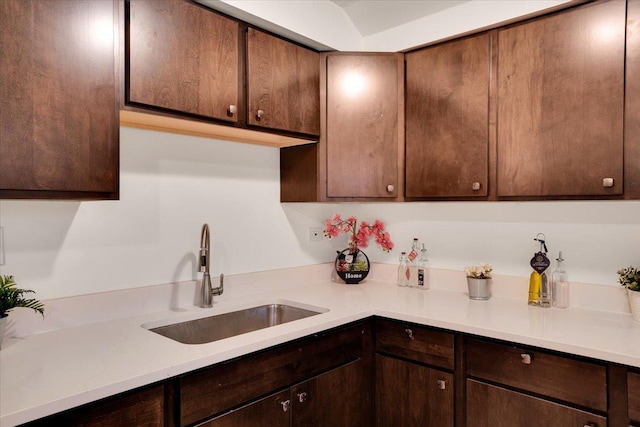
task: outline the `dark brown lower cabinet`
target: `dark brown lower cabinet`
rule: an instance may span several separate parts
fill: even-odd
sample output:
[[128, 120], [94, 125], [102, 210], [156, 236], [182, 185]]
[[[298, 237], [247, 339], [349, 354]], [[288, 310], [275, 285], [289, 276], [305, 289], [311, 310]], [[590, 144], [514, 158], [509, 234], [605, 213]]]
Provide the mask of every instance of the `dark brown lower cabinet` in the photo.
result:
[[466, 412], [467, 424], [476, 427], [537, 427], [541, 426], [550, 427], [607, 427], [607, 419], [604, 417], [549, 401], [474, 380], [468, 379], [466, 383], [466, 392], [467, 398]]
[[628, 406], [628, 416], [634, 425], [640, 425], [640, 373], [636, 372], [628, 372], [627, 377]]
[[70, 410], [23, 425], [25, 427], [71, 426], [78, 427], [127, 427], [131, 426], [142, 427], [156, 427], [165, 425], [165, 384], [158, 384], [152, 386], [128, 392]]
[[335, 369], [289, 388], [227, 413], [199, 425], [209, 427], [283, 427], [288, 426], [299, 427], [322, 426], [362, 427], [371, 425], [372, 401], [370, 397], [370, 374], [367, 370], [367, 364], [363, 359]]
[[453, 375], [450, 373], [378, 354], [375, 359], [376, 367], [376, 385], [375, 389], [376, 413], [376, 426], [382, 427], [403, 426], [440, 427], [454, 426], [454, 394]]

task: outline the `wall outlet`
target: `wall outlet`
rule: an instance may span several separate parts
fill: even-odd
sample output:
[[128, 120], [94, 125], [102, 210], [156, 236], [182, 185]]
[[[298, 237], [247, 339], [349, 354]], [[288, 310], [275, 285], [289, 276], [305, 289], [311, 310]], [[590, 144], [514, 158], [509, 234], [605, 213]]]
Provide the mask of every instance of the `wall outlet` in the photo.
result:
[[319, 242], [323, 241], [324, 238], [323, 229], [319, 227], [311, 227], [309, 228], [308, 229], [308, 237], [310, 242]]

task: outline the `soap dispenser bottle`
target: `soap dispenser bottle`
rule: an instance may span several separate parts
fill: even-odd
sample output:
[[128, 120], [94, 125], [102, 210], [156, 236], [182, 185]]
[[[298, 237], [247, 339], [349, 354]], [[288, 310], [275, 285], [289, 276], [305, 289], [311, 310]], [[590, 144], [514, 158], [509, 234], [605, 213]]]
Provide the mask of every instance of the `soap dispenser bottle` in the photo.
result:
[[[550, 289], [547, 277], [545, 271], [549, 266], [550, 262], [546, 255], [547, 251], [546, 242], [543, 234], [539, 233], [534, 240], [535, 241], [539, 242], [540, 247], [538, 252], [534, 254], [533, 258], [530, 260], [530, 264], [534, 271], [530, 275], [528, 300], [528, 304], [534, 306], [542, 305], [544, 307], [550, 307], [550, 302], [549, 297], [550, 293]], [[543, 289], [545, 292], [545, 300], [541, 302], [541, 296]]]

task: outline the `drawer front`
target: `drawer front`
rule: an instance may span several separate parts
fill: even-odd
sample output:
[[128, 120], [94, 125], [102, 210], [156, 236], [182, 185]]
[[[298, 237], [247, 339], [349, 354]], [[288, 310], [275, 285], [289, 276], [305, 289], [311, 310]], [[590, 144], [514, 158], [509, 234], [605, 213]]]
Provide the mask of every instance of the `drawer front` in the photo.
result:
[[467, 375], [492, 381], [602, 411], [607, 411], [606, 366], [572, 359], [526, 348], [470, 338], [467, 342]]
[[364, 341], [370, 330], [370, 323], [361, 323], [342, 329], [332, 331], [279, 347], [251, 355], [188, 374], [180, 378], [180, 417], [181, 425], [190, 424], [232, 408], [330, 369], [363, 357]]
[[628, 372], [627, 376], [628, 386], [628, 406], [629, 418], [635, 422], [640, 424], [640, 373], [632, 372]]
[[607, 427], [607, 418], [587, 412], [524, 394], [508, 390], [481, 382], [467, 379], [467, 400], [466, 415], [470, 425], [477, 427], [523, 427], [527, 426], [564, 427]]
[[376, 319], [376, 352], [381, 352], [452, 370], [454, 366], [454, 338], [453, 334], [413, 324], [398, 322], [382, 319]]

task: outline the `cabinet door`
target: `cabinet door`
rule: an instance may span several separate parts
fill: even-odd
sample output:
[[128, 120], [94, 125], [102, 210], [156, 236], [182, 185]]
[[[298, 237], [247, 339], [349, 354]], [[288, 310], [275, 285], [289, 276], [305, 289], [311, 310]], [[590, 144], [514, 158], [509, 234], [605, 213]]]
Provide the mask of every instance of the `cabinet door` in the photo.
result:
[[291, 403], [289, 389], [282, 392], [274, 394], [250, 404], [229, 412], [206, 422], [196, 425], [199, 427], [290, 427]]
[[381, 427], [396, 426], [409, 426], [438, 427], [453, 426], [454, 420], [454, 404], [453, 375], [445, 372], [408, 362], [376, 354], [376, 380], [375, 389], [376, 425]]
[[626, 80], [625, 85], [625, 150], [624, 154], [625, 162], [625, 172], [624, 185], [626, 198], [640, 199], [640, 1], [628, 1], [627, 6]]
[[94, 427], [132, 426], [143, 427], [156, 427], [165, 425], [165, 388], [163, 384], [158, 384], [111, 397], [92, 403], [55, 415], [48, 417], [23, 425], [23, 427], [40, 427], [61, 426]]
[[488, 184], [489, 65], [490, 59], [489, 37], [486, 33], [473, 37], [454, 41], [406, 54], [406, 197], [451, 196], [486, 196]]
[[330, 55], [327, 59], [327, 127], [326, 135], [327, 155], [327, 197], [353, 197], [366, 198], [397, 197], [398, 183], [398, 136], [399, 116], [398, 109], [402, 94], [402, 87], [398, 81], [398, 76], [402, 77], [402, 57], [395, 54], [355, 54], [351, 55]]
[[319, 55], [315, 52], [249, 27], [247, 35], [247, 65], [248, 123], [252, 125], [315, 135], [319, 135], [320, 120], [319, 105]]
[[[117, 198], [118, 182], [118, 152], [119, 130], [118, 126], [115, 77], [115, 37], [117, 26], [117, 5], [111, 0], [50, 2], [2, 0], [0, 6], [0, 197], [57, 197], [46, 192], [66, 192], [58, 195], [63, 198]], [[88, 192], [83, 194], [68, 192]]]
[[237, 22], [221, 16], [198, 5], [182, 0], [131, 0], [129, 4], [128, 89], [128, 102], [235, 122], [238, 113], [232, 113], [229, 107], [238, 105], [238, 41], [239, 27]]
[[472, 380], [467, 380], [467, 422], [476, 427], [537, 427], [541, 426], [552, 427], [607, 427], [607, 421], [605, 417], [600, 416], [541, 399]]
[[567, 11], [498, 31], [498, 107], [497, 164], [498, 196], [580, 196], [621, 194], [623, 189], [623, 109], [625, 30], [625, 1], [610, 1], [584, 5]]
[[368, 369], [370, 364], [361, 359], [294, 386], [291, 390], [291, 397], [293, 408], [292, 417], [292, 426], [300, 427], [313, 426], [330, 426], [353, 427], [370, 426], [373, 407], [371, 395], [371, 373]]

